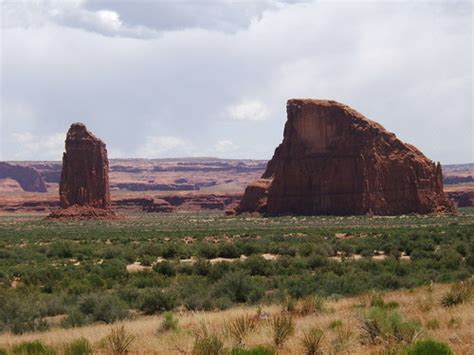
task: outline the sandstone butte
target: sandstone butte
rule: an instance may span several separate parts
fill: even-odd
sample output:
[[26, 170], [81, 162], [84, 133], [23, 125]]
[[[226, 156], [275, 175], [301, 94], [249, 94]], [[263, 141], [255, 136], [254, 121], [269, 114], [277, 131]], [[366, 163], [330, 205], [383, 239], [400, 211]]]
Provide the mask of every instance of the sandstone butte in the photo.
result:
[[454, 212], [454, 207], [444, 194], [441, 165], [431, 161], [412, 145], [404, 143], [378, 123], [370, 120], [348, 106], [334, 101], [310, 99], [290, 99], [287, 103], [287, 121], [285, 126], [283, 142], [278, 146], [261, 179], [247, 187], [236, 213], [258, 212], [272, 216], [281, 215], [360, 215], [364, 214], [387, 215], [397, 215], [411, 213]]
[[107, 155], [106, 144], [89, 132], [84, 124], [80, 123], [73, 123], [67, 134], [65, 145], [66, 152], [63, 155], [63, 164], [59, 189], [61, 209], [51, 213], [50, 218], [70, 218], [113, 219], [118, 216], [110, 209], [111, 204], [109, 188], [109, 164]]

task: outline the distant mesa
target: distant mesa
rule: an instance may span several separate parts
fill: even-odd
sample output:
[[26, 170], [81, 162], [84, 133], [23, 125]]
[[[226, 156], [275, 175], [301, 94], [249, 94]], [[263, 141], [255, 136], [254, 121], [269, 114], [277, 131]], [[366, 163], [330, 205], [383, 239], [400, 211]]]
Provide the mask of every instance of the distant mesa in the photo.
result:
[[72, 124], [67, 134], [65, 145], [66, 151], [63, 155], [63, 164], [59, 189], [61, 209], [53, 212], [50, 216], [52, 218], [104, 218], [108, 219], [117, 217], [115, 213], [110, 209], [111, 204], [109, 188], [109, 164], [107, 154], [106, 145], [99, 139], [89, 132], [84, 124], [80, 123]]
[[248, 186], [241, 202], [237, 209], [237, 213], [258, 212], [272, 216], [283, 215], [359, 215], [363, 214], [396, 215], [411, 213], [454, 212], [454, 205], [444, 196], [441, 166], [431, 161], [412, 145], [405, 144], [379, 124], [366, 118], [348, 106], [334, 101], [310, 99], [290, 99], [287, 104], [287, 121], [285, 126], [283, 142], [277, 148], [261, 179]]
[[23, 190], [29, 192], [47, 192], [47, 188], [45, 183], [39, 172], [35, 168], [11, 164], [3, 162], [0, 162], [0, 179], [11, 179], [17, 181]]

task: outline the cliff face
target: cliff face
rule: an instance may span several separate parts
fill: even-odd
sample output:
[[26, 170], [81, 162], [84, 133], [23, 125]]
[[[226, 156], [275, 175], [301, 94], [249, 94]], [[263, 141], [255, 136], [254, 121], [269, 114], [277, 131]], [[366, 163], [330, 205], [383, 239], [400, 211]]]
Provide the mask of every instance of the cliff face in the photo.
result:
[[[347, 106], [333, 101], [306, 99], [290, 99], [287, 104], [288, 119], [284, 131], [284, 140], [277, 149], [262, 178], [270, 181], [263, 198], [268, 199], [266, 203], [260, 199], [252, 205], [242, 205], [236, 210], [240, 212], [263, 211], [270, 215], [294, 214], [307, 215], [335, 215], [364, 214], [393, 215], [409, 213], [424, 213], [453, 210], [453, 204], [443, 195], [443, 187], [441, 166], [432, 162], [413, 146], [401, 142], [394, 134], [387, 131], [379, 124], [369, 120], [359, 113]], [[248, 201], [251, 197], [246, 193], [242, 201]]]
[[24, 191], [33, 192], [47, 192], [47, 188], [45, 183], [41, 176], [37, 170], [31, 167], [25, 167], [2, 162], [0, 162], [0, 179], [10, 178], [11, 179], [16, 180]]
[[60, 188], [60, 207], [67, 208], [74, 205], [105, 209], [110, 209], [109, 177], [108, 174], [109, 166], [105, 144], [86, 129], [85, 125], [78, 123], [74, 123], [70, 128], [67, 134], [66, 141], [66, 151], [63, 156], [63, 167], [61, 175]]

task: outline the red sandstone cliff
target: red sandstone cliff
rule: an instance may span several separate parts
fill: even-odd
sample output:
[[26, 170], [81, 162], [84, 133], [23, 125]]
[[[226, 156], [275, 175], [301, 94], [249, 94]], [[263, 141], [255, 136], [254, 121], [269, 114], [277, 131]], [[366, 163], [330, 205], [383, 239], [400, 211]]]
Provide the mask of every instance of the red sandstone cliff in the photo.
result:
[[63, 209], [75, 205], [106, 209], [110, 208], [110, 199], [108, 173], [109, 166], [106, 147], [104, 143], [90, 132], [86, 128], [82, 123], [74, 123], [70, 128], [67, 134], [66, 143], [66, 151], [63, 156], [63, 165], [60, 184], [60, 204]]
[[454, 208], [452, 204], [444, 195], [441, 166], [428, 159], [416, 148], [399, 140], [394, 134], [387, 131], [379, 124], [368, 119], [356, 111], [347, 106], [334, 101], [306, 99], [290, 99], [287, 104], [288, 119], [284, 131], [284, 140], [277, 149], [263, 176], [265, 184], [261, 181], [248, 187], [237, 212], [264, 212], [270, 215], [297, 214], [302, 215], [337, 215], [364, 214], [393, 215], [411, 213], [425, 213], [442, 211], [451, 212]]

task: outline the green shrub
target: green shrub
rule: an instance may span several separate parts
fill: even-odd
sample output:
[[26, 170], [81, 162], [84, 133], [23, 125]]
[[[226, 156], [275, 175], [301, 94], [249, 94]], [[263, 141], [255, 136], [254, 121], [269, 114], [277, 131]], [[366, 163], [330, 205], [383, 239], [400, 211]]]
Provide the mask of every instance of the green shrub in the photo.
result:
[[230, 354], [233, 355], [275, 355], [277, 354], [275, 350], [273, 348], [265, 346], [257, 346], [247, 349], [241, 348], [239, 347], [232, 349]]
[[220, 355], [224, 353], [224, 343], [220, 335], [210, 332], [206, 324], [201, 323], [200, 328], [196, 331], [195, 335], [195, 339], [192, 351], [192, 355]]
[[86, 355], [93, 354], [93, 350], [92, 345], [86, 338], [82, 337], [66, 345], [64, 349], [64, 355]]
[[303, 333], [303, 337], [301, 338], [301, 342], [304, 349], [304, 353], [307, 355], [322, 355], [323, 353], [321, 349], [321, 343], [324, 332], [317, 328], [313, 328]]
[[149, 315], [158, 313], [166, 311], [171, 311], [175, 306], [175, 299], [173, 295], [166, 291], [158, 289], [153, 289], [146, 292], [142, 297], [140, 306], [140, 310]]
[[159, 329], [160, 333], [162, 331], [169, 331], [171, 330], [176, 331], [178, 328], [178, 321], [174, 316], [172, 312], [165, 312], [163, 315], [163, 319]]
[[24, 342], [17, 345], [13, 347], [12, 352], [13, 354], [24, 355], [53, 355], [57, 353], [52, 348], [45, 345], [39, 340], [34, 341]]
[[452, 307], [468, 302], [472, 298], [474, 291], [474, 282], [470, 281], [467, 281], [454, 284], [448, 292], [444, 294], [441, 300], [441, 305], [444, 307]]
[[111, 355], [123, 355], [129, 353], [129, 348], [135, 339], [135, 336], [131, 334], [126, 330], [124, 326], [121, 326], [116, 328], [112, 328], [111, 332], [106, 338], [107, 348]]
[[294, 334], [295, 328], [295, 324], [291, 315], [286, 314], [282, 313], [272, 317], [271, 321], [271, 325], [273, 342], [276, 347], [280, 347]]
[[170, 262], [165, 260], [155, 265], [153, 268], [155, 271], [165, 276], [172, 277], [176, 275], [176, 269], [174, 265]]
[[92, 294], [82, 298], [78, 303], [78, 308], [72, 308], [69, 313], [68, 317], [64, 323], [65, 326], [69, 326], [76, 327], [96, 321], [104, 322], [108, 324], [127, 318], [129, 315], [128, 307], [125, 303], [115, 296], [111, 295], [106, 295]]
[[79, 327], [84, 325], [92, 321], [90, 317], [89, 318], [77, 308], [72, 308], [68, 313], [67, 318], [62, 321], [61, 324], [62, 326], [67, 328], [72, 327]]
[[448, 345], [444, 343], [433, 340], [427, 339], [429, 340], [424, 340], [418, 341], [410, 346], [406, 351], [407, 355], [454, 355], [454, 353]]
[[7, 355], [7, 351], [5, 349], [1, 348], [0, 349], [0, 355]]
[[234, 343], [234, 345], [238, 346], [242, 346], [245, 338], [249, 333], [255, 330], [258, 325], [257, 319], [249, 315], [243, 315], [234, 319], [227, 324], [226, 330], [232, 339]]
[[244, 272], [240, 271], [226, 273], [214, 286], [212, 292], [212, 296], [216, 298], [223, 297], [228, 297], [231, 301], [236, 303], [255, 302], [259, 301], [263, 297], [264, 293], [263, 287], [258, 283], [257, 279], [248, 275]]

